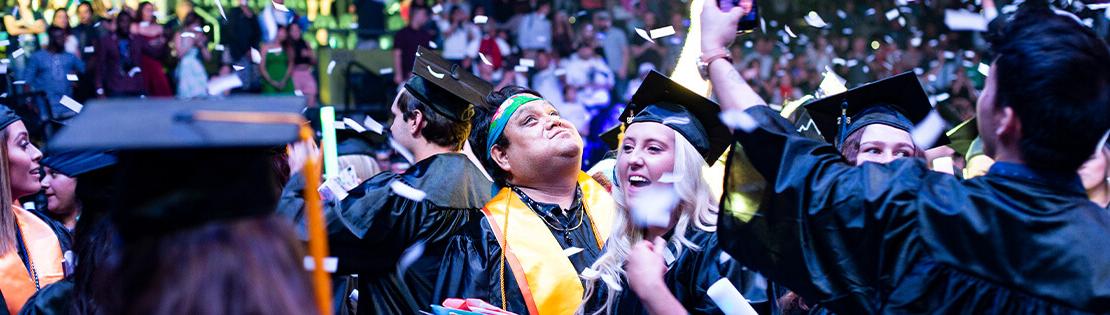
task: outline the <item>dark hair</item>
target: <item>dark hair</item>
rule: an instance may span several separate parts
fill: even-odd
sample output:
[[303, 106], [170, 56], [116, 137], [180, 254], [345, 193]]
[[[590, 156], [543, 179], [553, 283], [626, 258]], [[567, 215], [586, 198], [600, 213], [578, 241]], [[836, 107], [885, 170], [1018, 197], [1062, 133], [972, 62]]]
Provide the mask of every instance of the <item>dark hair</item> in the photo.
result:
[[82, 205], [81, 217], [75, 228], [74, 251], [77, 257], [77, 263], [74, 270], [73, 309], [75, 314], [102, 314], [100, 294], [108, 288], [114, 280], [111, 264], [117, 252], [114, 227], [108, 217], [115, 194], [115, 166], [105, 168], [79, 175], [75, 195]]
[[289, 222], [273, 215], [259, 217], [242, 218], [231, 221], [218, 221], [157, 237], [144, 238], [123, 248], [121, 260], [115, 271], [114, 289], [103, 294], [111, 296], [105, 313], [120, 314], [317, 314], [308, 274], [301, 263], [304, 254]]
[[[137, 17], [140, 22], [143, 22], [144, 17], [143, 15], [143, 11], [144, 7], [149, 6], [154, 6], [152, 5], [154, 4], [149, 1], [144, 1], [140, 3], [135, 11], [135, 13]], [[151, 17], [152, 21], [152, 22], [156, 22], [156, 16], [154, 16], [152, 11], [152, 13]]]
[[[486, 101], [489, 106], [488, 110], [484, 111], [484, 115], [475, 115], [477, 131], [473, 132], [471, 144], [477, 150], [481, 150], [476, 155], [482, 162], [484, 166], [496, 184], [500, 186], [505, 186], [509, 174], [500, 168], [500, 167], [492, 158], [487, 150], [489, 146], [487, 143], [492, 116], [502, 104], [511, 97], [518, 94], [530, 94], [542, 97], [540, 93], [529, 88], [513, 85], [509, 85], [497, 91], [493, 91], [486, 96]], [[503, 135], [496, 139], [495, 144], [504, 150], [510, 146], [508, 138]]]
[[189, 12], [186, 16], [181, 26], [187, 26], [202, 21], [199, 15], [194, 12]]
[[68, 33], [66, 29], [52, 25], [47, 28], [47, 33], [49, 39], [47, 45], [47, 50], [54, 53], [64, 52], [64, 47], [65, 39]]
[[93, 8], [92, 4], [88, 1], [80, 1], [77, 7], [79, 10], [81, 6], [87, 6], [91, 14], [93, 10]]
[[1043, 2], [1031, 1], [1026, 3], [1006, 26], [991, 45], [997, 56], [994, 63], [997, 86], [997, 107], [1011, 107], [1020, 121], [1022, 137], [1019, 147], [1024, 162], [1033, 167], [1074, 173], [1091, 154], [1101, 136], [1110, 126], [1110, 116], [1105, 112], [1110, 100], [1110, 50], [1105, 42], [1094, 33], [1070, 17], [1058, 15]]
[[460, 150], [463, 146], [471, 130], [471, 125], [467, 122], [459, 122], [451, 120], [432, 109], [427, 105], [421, 102], [409, 92], [404, 89], [398, 101], [399, 108], [405, 121], [409, 121], [415, 118], [415, 111], [420, 110], [426, 123], [421, 131], [421, 135], [428, 141], [437, 145], [450, 148], [454, 151]]
[[[841, 153], [848, 162], [850, 164], [855, 165], [857, 162], [857, 156], [859, 152], [863, 133], [867, 126], [864, 126], [851, 133], [848, 137], [846, 137], [840, 149]], [[923, 149], [919, 147], [915, 144], [913, 149], [914, 149], [913, 157], [919, 158], [923, 158], [925, 157]]]

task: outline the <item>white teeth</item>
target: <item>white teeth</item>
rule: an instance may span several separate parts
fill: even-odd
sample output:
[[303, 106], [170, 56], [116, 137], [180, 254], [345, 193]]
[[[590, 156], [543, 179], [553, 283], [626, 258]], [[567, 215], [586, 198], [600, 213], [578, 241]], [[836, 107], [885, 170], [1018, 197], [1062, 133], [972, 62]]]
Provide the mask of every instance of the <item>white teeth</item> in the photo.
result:
[[638, 175], [634, 175], [629, 177], [629, 182], [646, 182], [649, 180], [646, 178]]

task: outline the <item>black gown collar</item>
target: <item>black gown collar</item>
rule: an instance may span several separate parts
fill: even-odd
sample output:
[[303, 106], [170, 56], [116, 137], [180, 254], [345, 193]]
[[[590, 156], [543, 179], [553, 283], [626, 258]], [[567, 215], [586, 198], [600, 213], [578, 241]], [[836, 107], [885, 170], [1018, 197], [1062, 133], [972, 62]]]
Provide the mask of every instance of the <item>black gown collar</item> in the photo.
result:
[[1056, 187], [1079, 194], [1086, 195], [1086, 193], [1077, 172], [1072, 172], [1068, 173], [1049, 170], [1031, 168], [1025, 165], [1021, 164], [1006, 162], [995, 162], [988, 171], [988, 176], [995, 176], [1041, 185], [1046, 185], [1052, 187]]

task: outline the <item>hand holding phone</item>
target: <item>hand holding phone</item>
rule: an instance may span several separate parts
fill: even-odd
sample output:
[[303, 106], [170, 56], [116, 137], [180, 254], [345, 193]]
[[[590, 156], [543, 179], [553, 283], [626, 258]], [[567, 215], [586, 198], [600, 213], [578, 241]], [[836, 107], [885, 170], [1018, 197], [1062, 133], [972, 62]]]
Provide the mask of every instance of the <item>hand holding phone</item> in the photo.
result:
[[744, 33], [752, 31], [759, 25], [758, 5], [756, 0], [717, 0], [720, 9], [726, 12], [736, 7], [740, 7], [747, 13], [739, 20], [737, 33]]

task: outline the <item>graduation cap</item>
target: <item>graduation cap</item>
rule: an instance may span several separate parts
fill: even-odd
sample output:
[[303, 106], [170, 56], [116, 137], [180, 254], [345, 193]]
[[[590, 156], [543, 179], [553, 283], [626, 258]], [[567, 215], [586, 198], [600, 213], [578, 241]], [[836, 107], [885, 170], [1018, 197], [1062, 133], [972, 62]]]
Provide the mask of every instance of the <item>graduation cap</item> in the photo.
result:
[[14, 111], [12, 111], [9, 107], [0, 105], [0, 131], [15, 122], [21, 120], [21, 117], [17, 115]]
[[485, 103], [485, 96], [494, 88], [491, 84], [477, 77], [465, 69], [461, 69], [458, 65], [447, 61], [438, 54], [421, 46], [418, 50], [413, 69], [413, 75], [404, 85], [405, 89], [417, 99], [438, 113], [454, 121], [459, 122], [469, 121], [474, 116], [473, 105]]
[[977, 123], [976, 118], [972, 118], [959, 124], [946, 132], [945, 135], [951, 140], [949, 145], [959, 156], [966, 156], [970, 150], [973, 142], [978, 136]]
[[[827, 142], [834, 144], [839, 148], [848, 136], [864, 127], [874, 124], [883, 124], [908, 132], [912, 131], [915, 125], [923, 121], [933, 109], [928, 96], [913, 72], [909, 71], [895, 76], [863, 85], [838, 94], [832, 95], [807, 104], [805, 108]], [[941, 135], [933, 145], [934, 147], [948, 144], [948, 136]]]
[[118, 186], [112, 217], [125, 241], [162, 234], [219, 220], [229, 220], [266, 215], [274, 211], [278, 198], [274, 183], [276, 172], [274, 156], [275, 149], [297, 139], [304, 119], [299, 113], [304, 104], [301, 98], [272, 98], [234, 98], [216, 101], [136, 100], [93, 102], [49, 143], [48, 150], [55, 151], [77, 150], [116, 150], [118, 154], [116, 181]]
[[338, 156], [351, 155], [364, 155], [373, 156], [380, 146], [388, 141], [385, 136], [369, 131], [363, 132], [347, 129], [336, 129], [337, 145], [337, 152]]
[[656, 122], [673, 129], [686, 138], [711, 166], [725, 150], [732, 140], [731, 130], [719, 120], [720, 108], [716, 103], [682, 86], [659, 72], [652, 71], [645, 79], [619, 118], [622, 124], [603, 133], [601, 137], [610, 147], [616, 148], [624, 131], [629, 125], [640, 122]]
[[114, 165], [117, 161], [115, 154], [107, 151], [93, 150], [70, 150], [72, 151], [52, 152], [48, 153], [40, 162], [43, 165], [48, 167], [57, 172], [72, 178], [93, 171]]

